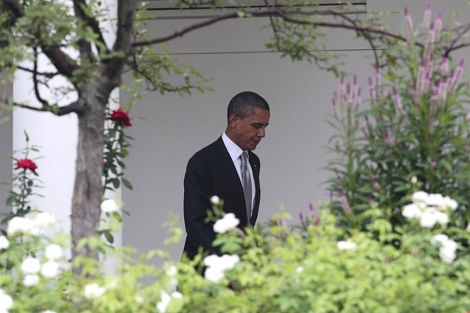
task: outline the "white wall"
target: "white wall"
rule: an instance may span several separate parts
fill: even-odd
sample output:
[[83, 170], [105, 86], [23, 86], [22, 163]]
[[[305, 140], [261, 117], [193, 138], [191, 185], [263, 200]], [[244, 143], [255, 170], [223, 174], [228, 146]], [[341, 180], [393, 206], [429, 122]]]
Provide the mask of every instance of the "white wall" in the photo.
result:
[[[128, 162], [127, 175], [134, 185], [134, 191], [123, 191], [123, 199], [131, 217], [125, 217], [124, 244], [133, 246], [143, 251], [163, 247], [162, 240], [166, 236], [161, 226], [169, 212], [179, 215], [182, 226], [183, 194], [183, 178], [188, 159], [197, 151], [217, 139], [225, 129], [227, 104], [233, 95], [244, 90], [252, 90], [265, 97], [271, 107], [271, 119], [266, 136], [256, 150], [261, 160], [261, 184], [262, 194], [259, 222], [263, 222], [277, 212], [282, 204], [297, 220], [298, 212], [307, 212], [309, 202], [328, 199], [323, 183], [329, 175], [323, 169], [328, 159], [325, 148], [332, 131], [324, 120], [331, 111], [331, 96], [337, 85], [337, 78], [305, 62], [294, 63], [287, 59], [281, 59], [279, 54], [266, 51], [264, 44], [270, 39], [270, 31], [258, 29], [268, 22], [265, 18], [228, 21], [200, 30], [168, 44], [178, 57], [197, 68], [204, 76], [215, 78], [209, 85], [214, 88], [215, 92], [182, 97], [173, 94], [162, 96], [155, 93], [150, 94], [136, 107], [132, 109], [132, 116], [143, 116], [145, 120], [135, 121], [129, 133], [136, 138]], [[352, 39], [353, 34], [346, 31], [328, 31], [327, 49], [343, 50], [346, 71], [360, 75], [360, 82], [364, 87], [370, 74], [371, 53], [365, 43]], [[149, 22], [150, 34], [167, 34], [195, 21], [189, 20], [162, 20]], [[388, 18], [396, 28], [401, 26], [400, 15], [391, 9], [392, 13]], [[182, 244], [171, 249], [173, 257], [179, 258], [182, 248]], [[129, 84], [132, 78], [128, 75], [123, 82]]]

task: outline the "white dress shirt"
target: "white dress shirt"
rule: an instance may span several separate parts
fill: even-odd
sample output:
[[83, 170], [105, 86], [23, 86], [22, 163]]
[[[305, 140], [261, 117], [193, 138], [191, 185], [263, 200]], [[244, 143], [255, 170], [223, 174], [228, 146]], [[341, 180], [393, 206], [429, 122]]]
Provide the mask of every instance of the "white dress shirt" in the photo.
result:
[[[241, 175], [241, 162], [240, 157], [243, 152], [243, 150], [237, 145], [224, 133], [223, 132], [222, 139], [227, 150], [233, 162], [238, 174], [241, 183], [242, 180]], [[251, 203], [252, 207], [250, 209], [251, 215], [253, 212], [253, 204], [256, 192], [256, 188], [254, 178], [253, 172], [250, 164], [248, 167], [250, 174], [252, 190], [252, 199]]]

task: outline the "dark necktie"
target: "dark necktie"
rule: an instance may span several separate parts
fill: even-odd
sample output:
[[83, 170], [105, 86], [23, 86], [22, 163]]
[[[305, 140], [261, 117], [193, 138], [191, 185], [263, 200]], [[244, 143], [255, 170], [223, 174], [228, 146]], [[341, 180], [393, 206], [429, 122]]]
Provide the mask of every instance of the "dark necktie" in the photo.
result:
[[250, 173], [249, 168], [248, 153], [249, 152], [245, 151], [240, 155], [241, 161], [241, 172], [242, 184], [244, 192], [245, 199], [246, 209], [248, 220], [249, 221], [251, 217], [252, 197], [252, 186]]

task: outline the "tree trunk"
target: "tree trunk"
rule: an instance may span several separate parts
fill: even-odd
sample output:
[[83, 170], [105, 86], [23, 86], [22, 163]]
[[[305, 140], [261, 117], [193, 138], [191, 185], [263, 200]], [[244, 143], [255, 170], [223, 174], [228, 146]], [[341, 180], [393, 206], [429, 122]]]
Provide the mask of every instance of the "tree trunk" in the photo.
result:
[[[91, 258], [98, 259], [99, 255], [99, 251], [88, 246], [77, 249], [77, 245], [81, 239], [91, 237], [96, 235], [100, 219], [100, 206], [102, 194], [102, 180], [103, 160], [104, 138], [104, 125], [106, 117], [105, 109], [112, 87], [108, 85], [95, 83], [91, 88], [87, 88], [86, 92], [81, 96], [86, 104], [83, 110], [78, 114], [79, 132], [77, 151], [75, 184], [74, 189], [72, 205], [71, 223], [72, 247], [72, 258], [79, 256], [86, 256]], [[74, 270], [78, 275], [82, 270], [78, 268]]]

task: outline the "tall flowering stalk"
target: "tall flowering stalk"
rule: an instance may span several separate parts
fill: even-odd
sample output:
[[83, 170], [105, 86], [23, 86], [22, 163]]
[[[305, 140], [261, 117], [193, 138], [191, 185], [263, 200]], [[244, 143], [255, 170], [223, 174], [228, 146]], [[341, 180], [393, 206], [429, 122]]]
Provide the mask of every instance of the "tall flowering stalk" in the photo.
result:
[[30, 140], [28, 134], [25, 132], [26, 147], [20, 151], [21, 157], [19, 158], [13, 157], [14, 163], [12, 182], [12, 189], [9, 196], [6, 201], [6, 205], [12, 207], [12, 210], [3, 218], [1, 223], [5, 224], [13, 218], [17, 216], [22, 217], [31, 212], [32, 209], [31, 204], [31, 199], [34, 195], [39, 196], [39, 194], [35, 193], [35, 189], [42, 187], [42, 182], [39, 180], [37, 171], [38, 167], [34, 160], [31, 158], [31, 154], [39, 151], [38, 147], [30, 145]]
[[129, 141], [131, 137], [125, 134], [125, 128], [132, 126], [128, 112], [119, 108], [112, 111], [108, 109], [108, 118], [109, 122], [106, 127], [105, 132], [105, 138], [103, 175], [104, 179], [103, 190], [103, 196], [106, 190], [114, 190], [120, 187], [121, 183], [130, 189], [133, 189], [131, 184], [125, 177], [124, 179], [122, 170], [126, 168], [125, 164], [123, 161], [125, 157], [129, 154], [128, 149], [130, 145]]
[[[338, 140], [340, 149], [330, 149], [338, 157], [333, 159], [328, 168], [339, 174], [330, 180], [329, 190], [339, 197], [332, 202], [336, 212], [353, 227], [364, 227], [373, 220], [370, 216], [363, 214], [368, 208], [363, 204], [369, 201], [383, 210], [383, 216], [390, 220], [394, 226], [403, 224], [404, 219], [396, 208], [404, 205], [410, 192], [410, 178], [417, 177], [425, 192], [446, 194], [461, 203], [461, 209], [454, 213], [450, 223], [465, 229], [470, 219], [470, 201], [467, 197], [470, 173], [470, 128], [467, 111], [461, 104], [470, 101], [470, 84], [463, 80], [465, 60], [453, 61], [446, 48], [453, 37], [444, 26], [441, 12], [433, 22], [432, 7], [429, 3], [425, 11], [422, 26], [415, 26], [409, 12], [405, 9], [405, 20], [411, 36], [406, 44], [397, 45], [383, 53], [384, 61], [392, 60], [385, 69], [375, 71], [368, 80], [369, 94], [368, 105], [362, 111], [351, 108], [351, 98], [343, 95], [354, 92], [342, 79], [339, 89], [345, 92], [334, 97], [335, 101], [334, 127], [337, 133], [331, 139]], [[349, 122], [352, 116], [359, 117], [359, 125]], [[416, 40], [422, 40], [423, 44], [417, 44]]]

